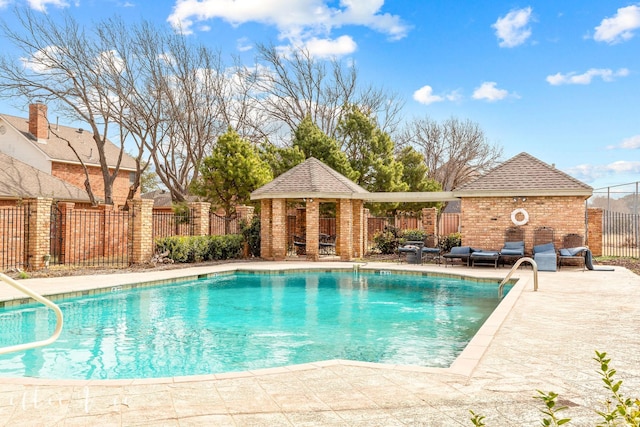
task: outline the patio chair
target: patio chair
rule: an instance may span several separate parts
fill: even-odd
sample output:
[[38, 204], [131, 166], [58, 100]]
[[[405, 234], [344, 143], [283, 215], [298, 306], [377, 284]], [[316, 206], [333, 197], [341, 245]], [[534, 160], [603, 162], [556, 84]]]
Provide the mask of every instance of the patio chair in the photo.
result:
[[538, 227], [534, 232], [534, 239], [533, 256], [539, 271], [557, 271], [557, 256], [554, 243], [554, 232], [553, 228], [547, 227]]
[[471, 253], [475, 250], [468, 246], [458, 246], [456, 247], [452, 247], [449, 253], [444, 254], [443, 257], [445, 260], [445, 268], [449, 262], [453, 266], [453, 261], [458, 259], [464, 262], [468, 267], [470, 264], [470, 259]]
[[421, 249], [423, 260], [430, 258], [440, 264], [441, 256], [440, 258], [441, 250], [438, 245], [437, 237], [433, 234], [427, 234], [424, 240], [424, 244]]
[[296, 254], [297, 255], [305, 255], [306, 253], [306, 238], [303, 236], [295, 235], [294, 233], [293, 238], [293, 242]]
[[505, 242], [503, 247], [500, 251], [500, 257], [503, 262], [508, 260], [514, 262], [518, 259], [524, 257], [525, 244], [524, 241], [524, 229], [520, 227], [510, 227], [505, 230]]
[[336, 236], [332, 236], [324, 233], [320, 233], [319, 238], [319, 253], [326, 255], [335, 254], [335, 248]]
[[558, 263], [558, 267], [561, 268], [563, 264], [576, 262], [582, 266], [582, 270], [585, 271], [586, 265], [586, 255], [588, 248], [583, 245], [583, 236], [573, 233], [572, 234], [568, 234], [563, 237], [563, 242], [562, 247], [559, 251]]

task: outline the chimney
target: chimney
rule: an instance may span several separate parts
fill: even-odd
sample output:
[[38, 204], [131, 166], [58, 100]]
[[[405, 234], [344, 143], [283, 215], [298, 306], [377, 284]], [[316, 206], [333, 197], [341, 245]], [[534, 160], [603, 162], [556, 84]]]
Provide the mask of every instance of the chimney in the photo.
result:
[[36, 137], [37, 140], [44, 140], [48, 139], [48, 130], [47, 109], [47, 105], [37, 102], [34, 104], [30, 104], [29, 109], [29, 132]]

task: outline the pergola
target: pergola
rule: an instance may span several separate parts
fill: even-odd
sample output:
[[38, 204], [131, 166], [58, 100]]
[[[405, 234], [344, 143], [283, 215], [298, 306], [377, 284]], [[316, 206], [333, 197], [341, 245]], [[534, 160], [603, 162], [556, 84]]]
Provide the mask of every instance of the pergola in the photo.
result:
[[365, 201], [384, 202], [428, 202], [458, 200], [450, 192], [440, 192], [409, 193], [405, 192], [391, 193], [371, 193], [315, 158], [311, 157], [252, 193], [251, 200], [261, 200], [261, 258], [279, 260], [285, 259], [287, 251], [287, 201], [294, 201], [305, 206], [306, 234], [306, 253], [309, 260], [319, 259], [319, 216], [321, 203], [336, 203], [336, 254], [343, 260], [348, 261], [362, 256], [366, 250], [365, 218], [363, 205]]

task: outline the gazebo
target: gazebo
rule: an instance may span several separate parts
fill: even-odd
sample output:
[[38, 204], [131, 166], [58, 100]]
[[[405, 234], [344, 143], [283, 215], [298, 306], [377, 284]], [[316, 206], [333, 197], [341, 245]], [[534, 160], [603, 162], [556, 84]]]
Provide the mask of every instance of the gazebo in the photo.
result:
[[250, 194], [252, 200], [261, 200], [261, 257], [265, 259], [280, 260], [285, 259], [287, 248], [287, 231], [286, 227], [287, 201], [295, 201], [306, 206], [306, 253], [308, 259], [315, 260], [319, 259], [319, 216], [321, 203], [336, 203], [336, 253], [343, 261], [363, 256], [365, 248], [363, 200], [367, 198], [369, 192], [315, 158], [311, 157]]

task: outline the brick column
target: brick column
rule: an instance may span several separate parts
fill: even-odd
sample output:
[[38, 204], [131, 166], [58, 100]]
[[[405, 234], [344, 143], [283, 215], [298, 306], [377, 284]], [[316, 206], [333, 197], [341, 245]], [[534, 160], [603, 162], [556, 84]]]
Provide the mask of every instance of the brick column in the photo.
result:
[[193, 236], [202, 236], [209, 235], [210, 228], [209, 226], [210, 218], [209, 214], [210, 210], [210, 203], [204, 202], [191, 202], [187, 204], [189, 208], [193, 214], [192, 218], [193, 224]]
[[369, 250], [369, 244], [368, 225], [368, 221], [370, 217], [370, 211], [368, 208], [364, 208], [363, 211], [363, 254], [367, 254]]
[[273, 259], [272, 242], [272, 199], [263, 199], [261, 202], [261, 209], [260, 213], [261, 217], [261, 229], [260, 233], [261, 237], [261, 258], [270, 260]]
[[286, 248], [287, 244], [286, 237], [286, 199], [272, 199], [272, 237], [271, 235], [272, 242], [272, 251], [273, 259], [277, 261], [285, 260], [286, 254]]
[[242, 205], [240, 205], [235, 208], [238, 221], [246, 221], [249, 225], [253, 219], [254, 215], [255, 208], [252, 206]]
[[352, 200], [353, 218], [353, 256], [356, 258], [362, 258], [365, 252], [365, 243], [364, 238], [365, 234], [363, 200]]
[[603, 221], [603, 210], [599, 208], [587, 208], [588, 220], [588, 232], [586, 238], [586, 243], [594, 256], [602, 256], [602, 243]]
[[306, 202], [306, 253], [307, 259], [315, 261], [319, 260], [319, 207], [320, 205], [318, 200], [308, 199]]
[[337, 210], [339, 214], [337, 216], [337, 231], [338, 237], [336, 246], [339, 247], [339, 251], [340, 259], [344, 261], [350, 261], [353, 256], [353, 208], [352, 201], [348, 199], [340, 199], [337, 203]]
[[437, 222], [438, 218], [437, 213], [437, 208], [433, 207], [434, 208], [422, 208], [422, 227], [425, 232], [429, 234], [437, 235]]
[[30, 270], [35, 270], [43, 268], [45, 264], [44, 260], [44, 256], [50, 253], [50, 222], [52, 199], [48, 198], [37, 198], [28, 200], [29, 212], [28, 224], [29, 228], [28, 233], [28, 251], [26, 259], [27, 268]]
[[127, 201], [131, 215], [129, 223], [129, 233], [128, 231], [130, 250], [130, 264], [140, 264], [148, 262], [152, 256], [155, 250], [155, 244], [153, 240], [153, 200], [149, 199], [132, 199]]

